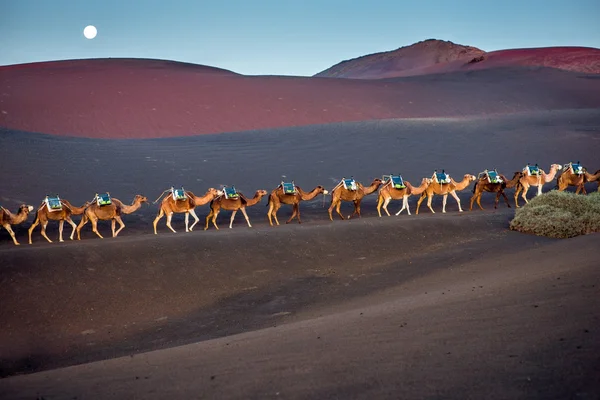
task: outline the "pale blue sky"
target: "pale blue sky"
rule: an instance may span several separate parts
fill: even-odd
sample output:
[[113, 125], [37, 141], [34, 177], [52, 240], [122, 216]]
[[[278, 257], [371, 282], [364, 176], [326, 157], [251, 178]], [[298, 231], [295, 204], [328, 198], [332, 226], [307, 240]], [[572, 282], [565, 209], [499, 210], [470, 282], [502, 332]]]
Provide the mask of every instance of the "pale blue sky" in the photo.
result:
[[[371, 53], [390, 50], [430, 38], [450, 40], [456, 43], [475, 46], [487, 51], [508, 48], [558, 46], [575, 46], [600, 47], [600, 0], [504, 0], [500, 1], [422, 0], [414, 1], [388, 0], [352, 1], [330, 0], [305, 0], [297, 1], [275, 0], [142, 0], [0, 0], [0, 65], [63, 59], [117, 57], [155, 58], [189, 62], [225, 68], [242, 74], [312, 75], [343, 60]], [[82, 31], [88, 23], [98, 27], [98, 36], [92, 40], [84, 39]]]

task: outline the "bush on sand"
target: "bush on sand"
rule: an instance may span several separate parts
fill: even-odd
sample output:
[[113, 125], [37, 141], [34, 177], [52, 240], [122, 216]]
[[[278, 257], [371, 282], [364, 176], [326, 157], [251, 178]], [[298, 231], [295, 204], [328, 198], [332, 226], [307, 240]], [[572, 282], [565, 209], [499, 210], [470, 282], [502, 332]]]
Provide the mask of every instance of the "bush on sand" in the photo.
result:
[[526, 233], [555, 238], [567, 238], [600, 231], [600, 193], [596, 192], [589, 195], [577, 195], [573, 193], [554, 190], [536, 197], [523, 207], [516, 210], [514, 219], [510, 222], [510, 229]]

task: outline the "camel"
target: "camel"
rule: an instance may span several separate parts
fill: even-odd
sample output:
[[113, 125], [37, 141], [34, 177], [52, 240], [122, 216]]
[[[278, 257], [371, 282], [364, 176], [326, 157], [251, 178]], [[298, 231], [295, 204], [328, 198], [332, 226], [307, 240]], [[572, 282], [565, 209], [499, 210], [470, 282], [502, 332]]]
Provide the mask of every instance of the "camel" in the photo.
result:
[[[191, 232], [196, 224], [200, 221], [195, 212], [195, 207], [205, 205], [222, 194], [222, 191], [212, 188], [208, 189], [204, 196], [197, 197], [190, 191], [184, 191], [185, 195], [181, 196], [177, 201], [172, 194], [175, 189], [172, 188], [165, 191], [154, 203], [155, 203], [166, 193], [170, 193], [164, 197], [161, 203], [159, 211], [153, 223], [154, 229], [154, 234], [157, 234], [157, 224], [162, 217], [166, 214], [166, 226], [174, 233], [176, 233], [171, 224], [173, 213], [185, 213], [185, 222], [186, 232]], [[192, 215], [195, 221], [190, 227], [189, 225], [189, 215]], [[178, 193], [183, 194], [183, 188]]]
[[427, 187], [431, 183], [431, 179], [427, 178], [423, 178], [420, 186], [415, 187], [408, 181], [403, 181], [405, 188], [395, 188], [391, 178], [383, 184], [379, 190], [377, 202], [377, 211], [380, 218], [381, 216], [381, 210], [382, 206], [388, 217], [390, 214], [387, 207], [391, 200], [403, 200], [403, 204], [401, 209], [395, 215], [399, 215], [405, 208], [410, 216], [411, 215], [408, 203], [408, 198], [412, 195], [420, 195]]
[[270, 226], [273, 226], [272, 220], [273, 218], [278, 226], [277, 212], [283, 204], [292, 205], [293, 209], [292, 215], [286, 222], [286, 224], [291, 222], [296, 216], [299, 224], [301, 222], [299, 204], [302, 201], [308, 201], [313, 199], [320, 194], [327, 195], [328, 191], [324, 187], [319, 185], [309, 192], [304, 192], [299, 186], [293, 185], [294, 193], [284, 193], [284, 185], [288, 190], [287, 184], [282, 183], [282, 184], [272, 191], [269, 197], [267, 205], [269, 209], [267, 214]]
[[9, 233], [15, 245], [20, 245], [15, 236], [15, 234], [10, 225], [18, 225], [26, 221], [30, 212], [33, 211], [33, 206], [22, 204], [19, 208], [16, 214], [13, 214], [8, 210], [0, 205], [0, 226], [4, 227]]
[[[447, 179], [447, 183], [443, 182], [441, 184], [437, 177], [438, 173], [434, 172], [432, 176], [432, 181], [421, 195], [417, 203], [416, 213], [418, 216], [420, 205], [427, 196], [427, 205], [431, 212], [435, 213], [431, 205], [433, 197], [435, 194], [443, 196], [443, 205], [442, 212], [446, 214], [446, 206], [448, 194], [452, 195], [457, 202], [460, 212], [463, 212], [459, 198], [456, 193], [456, 191], [463, 191], [469, 184], [477, 179], [474, 175], [469, 174], [465, 174], [461, 182], [457, 182], [446, 174]], [[444, 170], [441, 174], [445, 174]]]
[[[543, 185], [551, 181], [555, 178], [557, 172], [562, 169], [562, 166], [558, 164], [552, 164], [550, 168], [550, 173], [546, 174], [544, 170], [538, 168], [536, 163], [535, 167], [526, 166], [523, 171], [523, 174], [519, 181], [520, 185], [517, 186], [514, 196], [516, 208], [519, 208], [518, 201], [519, 192], [527, 204], [528, 202], [526, 194], [530, 186], [537, 186], [537, 196], [541, 195]], [[538, 169], [538, 173], [533, 175], [527, 171], [531, 168]]]
[[92, 203], [86, 201], [82, 207], [73, 206], [67, 199], [59, 199], [60, 205], [59, 209], [51, 211], [49, 210], [47, 200], [43, 201], [37, 211], [37, 214], [34, 222], [29, 229], [29, 244], [32, 244], [32, 234], [37, 225], [41, 225], [41, 234], [48, 242], [52, 243], [52, 240], [47, 236], [46, 231], [47, 224], [50, 220], [59, 222], [59, 242], [64, 242], [63, 237], [63, 232], [64, 222], [67, 221], [72, 227], [72, 232], [70, 236], [70, 240], [73, 240], [77, 226], [73, 221], [71, 217], [73, 215], [82, 215], [87, 207]]
[[354, 213], [346, 218], [350, 219], [353, 215], [358, 215], [359, 219], [361, 216], [360, 211], [360, 205], [364, 196], [371, 194], [377, 190], [382, 185], [383, 181], [378, 178], [374, 179], [370, 186], [366, 187], [352, 179], [357, 189], [353, 190], [347, 189], [344, 183], [345, 178], [331, 190], [331, 194], [332, 198], [330, 206], [328, 210], [330, 220], [333, 221], [333, 217], [332, 212], [334, 208], [342, 220], [345, 219], [340, 211], [342, 201], [353, 202], [354, 204]]
[[578, 161], [576, 164], [571, 163], [565, 164], [562, 169], [563, 172], [557, 177], [557, 190], [562, 191], [566, 190], [570, 186], [576, 186], [576, 194], [580, 193], [587, 194], [586, 189], [585, 191], [586, 174], [593, 178], [580, 164]]
[[[103, 239], [103, 237], [97, 229], [97, 224], [98, 220], [111, 220], [112, 238], [116, 237], [125, 227], [125, 225], [121, 218], [121, 214], [130, 214], [136, 211], [140, 208], [142, 203], [146, 203], [148, 201], [146, 197], [138, 194], [134, 198], [133, 202], [130, 206], [123, 203], [118, 199], [114, 198], [110, 198], [110, 204], [102, 205], [98, 205], [98, 194], [94, 199], [90, 205], [85, 210], [82, 218], [76, 230], [77, 232], [77, 240], [81, 240], [80, 235], [81, 230], [90, 220], [92, 225], [92, 231], [97, 234], [97, 236]], [[115, 231], [115, 224], [117, 221], [120, 225], [119, 229]]]
[[474, 202], [477, 201], [477, 204], [482, 211], [481, 198], [483, 192], [496, 193], [494, 208], [497, 209], [500, 196], [503, 196], [508, 208], [511, 207], [504, 191], [507, 188], [512, 188], [519, 185], [519, 181], [522, 175], [520, 171], [516, 172], [511, 180], [507, 180], [505, 176], [494, 171], [493, 172], [497, 175], [492, 174], [490, 177], [493, 181], [495, 177], [501, 178], [496, 182], [490, 182], [485, 172], [491, 173], [493, 171], [485, 171], [479, 174], [479, 178], [475, 184], [473, 190], [473, 195], [470, 201], [470, 211], [472, 211]]
[[214, 199], [210, 204], [211, 211], [206, 218], [206, 222], [204, 230], [207, 230], [211, 221], [217, 230], [219, 230], [216, 221], [218, 215], [221, 209], [232, 211], [229, 228], [231, 229], [236, 214], [238, 210], [241, 210], [246, 220], [249, 227], [252, 227], [246, 212], [245, 208], [252, 206], [260, 202], [260, 201], [268, 192], [265, 190], [257, 190], [253, 198], [249, 199], [245, 197], [242, 193], [238, 192], [236, 197], [229, 198], [224, 194]]
[[600, 170], [597, 170], [593, 175], [586, 172], [585, 175], [586, 182], [592, 182], [597, 181], [598, 183], [598, 192], [600, 192]]

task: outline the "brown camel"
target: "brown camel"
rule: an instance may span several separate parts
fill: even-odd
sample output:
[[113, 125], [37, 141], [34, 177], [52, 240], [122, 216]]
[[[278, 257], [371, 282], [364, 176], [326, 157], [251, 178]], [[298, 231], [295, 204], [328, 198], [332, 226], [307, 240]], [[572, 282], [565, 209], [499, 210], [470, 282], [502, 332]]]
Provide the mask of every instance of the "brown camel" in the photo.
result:
[[[103, 239], [97, 228], [97, 224], [98, 220], [110, 220], [111, 222], [112, 238], [116, 237], [125, 226], [125, 225], [121, 218], [121, 214], [130, 214], [138, 210], [141, 206], [141, 204], [148, 201], [146, 197], [139, 194], [135, 196], [131, 206], [126, 205], [116, 198], [110, 198], [110, 204], [102, 205], [98, 205], [98, 195], [94, 199], [90, 205], [84, 211], [83, 216], [76, 230], [77, 232], [77, 240], [81, 240], [80, 235], [81, 230], [90, 220], [92, 225], [92, 231], [97, 234], [97, 236]], [[115, 231], [116, 221], [120, 225], [119, 229]]]
[[388, 217], [390, 214], [387, 207], [391, 200], [403, 200], [402, 208], [395, 215], [399, 215], [405, 208], [410, 216], [411, 215], [408, 203], [408, 198], [412, 195], [420, 195], [427, 187], [431, 183], [431, 179], [427, 178], [423, 178], [420, 186], [415, 187], [408, 181], [403, 181], [404, 188], [396, 188], [391, 178], [385, 181], [379, 190], [377, 204], [377, 211], [380, 218], [381, 216], [381, 210], [382, 206]]
[[531, 168], [529, 165], [524, 168], [522, 176], [519, 181], [520, 185], [517, 186], [514, 195], [516, 208], [518, 208], [518, 196], [520, 192], [522, 197], [527, 204], [528, 202], [526, 194], [530, 186], [537, 186], [537, 196], [541, 195], [543, 185], [551, 181], [555, 178], [557, 172], [562, 169], [562, 166], [558, 164], [552, 164], [550, 168], [550, 173], [548, 174], [542, 169], [537, 167], [537, 165], [533, 168], [538, 169], [538, 174], [532, 174], [527, 170]]
[[[182, 190], [177, 192], [180, 194], [179, 199], [175, 199], [176, 195], [173, 194], [173, 188], [164, 191], [163, 194], [169, 193], [162, 200], [159, 211], [153, 223], [154, 229], [154, 233], [157, 234], [157, 224], [162, 217], [166, 214], [166, 226], [174, 233], [176, 233], [171, 224], [173, 213], [185, 213], [185, 222], [186, 232], [190, 232], [199, 221], [199, 219], [195, 212], [195, 207], [205, 205], [222, 194], [222, 191], [212, 188], [208, 189], [204, 196], [197, 197], [190, 191], [186, 191], [184, 196]], [[189, 223], [189, 215], [192, 215], [195, 221], [190, 228]], [[158, 201], [162, 195], [156, 200]]]
[[[432, 176], [432, 181], [421, 195], [417, 203], [416, 213], [418, 216], [420, 205], [427, 196], [427, 205], [431, 212], [435, 213], [431, 205], [433, 197], [435, 194], [443, 196], [443, 205], [442, 212], [446, 214], [446, 206], [448, 194], [452, 195], [457, 202], [460, 213], [462, 210], [460, 200], [455, 191], [463, 191], [469, 184], [477, 179], [474, 175], [465, 174], [461, 182], [457, 182], [442, 171], [440, 175], [436, 171]], [[447, 177], [443, 180], [439, 180], [442, 175]]]
[[353, 185], [356, 186], [348, 189], [343, 181], [351, 181], [344, 178], [338, 185], [331, 190], [331, 194], [332, 198], [330, 206], [328, 210], [330, 220], [333, 221], [333, 217], [332, 212], [334, 208], [342, 220], [345, 219], [340, 211], [342, 201], [353, 202], [354, 204], [354, 213], [346, 218], [350, 219], [354, 215], [361, 217], [360, 211], [361, 213], [360, 205], [362, 200], [365, 196], [373, 193], [382, 185], [383, 181], [378, 178], [374, 179], [370, 186], [366, 187], [352, 179]]
[[597, 181], [598, 183], [598, 192], [600, 192], [600, 169], [593, 174], [594, 175], [588, 174], [586, 171], [586, 182], [592, 182]]
[[[485, 171], [479, 174], [479, 178], [475, 184], [473, 190], [473, 195], [470, 201], [470, 211], [472, 211], [474, 202], [477, 201], [477, 204], [482, 211], [481, 198], [483, 192], [496, 193], [494, 208], [497, 209], [497, 204], [498, 206], [500, 196], [503, 196], [508, 208], [511, 207], [504, 191], [507, 188], [512, 188], [519, 185], [519, 181], [522, 175], [520, 171], [516, 172], [511, 180], [507, 180], [505, 176], [494, 171]], [[489, 180], [486, 172], [490, 174]]]
[[229, 228], [231, 229], [236, 214], [239, 209], [242, 212], [246, 220], [249, 227], [252, 227], [245, 209], [247, 207], [253, 206], [260, 202], [263, 197], [269, 193], [265, 190], [257, 190], [253, 198], [249, 199], [245, 197], [242, 193], [236, 191], [237, 196], [228, 197], [224, 194], [214, 199], [210, 204], [211, 211], [206, 218], [206, 222], [204, 230], [207, 230], [211, 221], [217, 230], [219, 229], [216, 223], [217, 217], [221, 209], [232, 211]]
[[4, 227], [9, 233], [15, 245], [21, 245], [16, 239], [15, 234], [10, 225], [17, 225], [22, 223], [26, 221], [30, 212], [33, 211], [33, 207], [29, 205], [22, 204], [19, 208], [16, 214], [13, 214], [8, 210], [0, 205], [0, 226]]
[[[283, 204], [292, 205], [293, 209], [293, 212], [286, 224], [291, 222], [296, 216], [299, 224], [301, 222], [299, 204], [302, 201], [308, 201], [313, 199], [320, 194], [327, 195], [328, 191], [319, 185], [309, 192], [305, 192], [298, 186], [291, 184], [287, 184], [282, 182], [282, 184], [272, 191], [269, 197], [267, 205], [269, 209], [267, 214], [270, 225], [273, 226], [272, 219], [274, 218], [277, 225], [279, 225], [277, 217], [277, 212]], [[288, 190], [292, 193], [286, 193], [284, 190], [284, 185], [286, 190]], [[287, 187], [292, 185], [292, 187]]]
[[[72, 227], [72, 232], [70, 236], [70, 240], [73, 240], [77, 226], [73, 221], [71, 217], [73, 215], [82, 215], [87, 207], [92, 203], [87, 202], [81, 207], [73, 206], [68, 200], [56, 198], [52, 199], [47, 197], [38, 208], [36, 217], [34, 222], [29, 229], [29, 244], [32, 244], [32, 234], [37, 225], [41, 225], [41, 234], [48, 242], [52, 243], [52, 242], [46, 233], [46, 228], [50, 220], [59, 222], [59, 242], [64, 242], [63, 237], [63, 232], [64, 222], [67, 221]], [[56, 204], [56, 209], [49, 210], [53, 204]]]
[[570, 186], [576, 186], [576, 194], [582, 193], [587, 194], [585, 189], [586, 175], [593, 178], [593, 175], [589, 174], [580, 164], [579, 161], [575, 164], [571, 162], [564, 165], [562, 169], [562, 173], [558, 176], [557, 181], [557, 189], [560, 191], [564, 191]]

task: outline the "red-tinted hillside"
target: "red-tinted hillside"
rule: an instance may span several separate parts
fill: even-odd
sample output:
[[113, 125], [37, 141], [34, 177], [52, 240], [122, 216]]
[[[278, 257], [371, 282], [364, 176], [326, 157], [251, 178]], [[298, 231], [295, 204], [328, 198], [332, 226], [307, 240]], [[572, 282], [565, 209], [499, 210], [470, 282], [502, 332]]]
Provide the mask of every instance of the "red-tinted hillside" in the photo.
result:
[[153, 60], [103, 59], [41, 63], [18, 66], [0, 67], [0, 128], [61, 135], [100, 138], [146, 138], [180, 136], [340, 122], [394, 118], [457, 117], [555, 109], [600, 107], [600, 80], [580, 78], [576, 75], [556, 70], [533, 71], [523, 68], [508, 72], [484, 70], [468, 76], [458, 73], [433, 82], [429, 76], [394, 81], [268, 76], [244, 76], [216, 68]]
[[362, 79], [373, 79], [403, 76], [422, 75], [422, 70], [428, 68], [432, 69], [458, 60], [462, 64], [485, 54], [483, 50], [473, 47], [460, 45], [447, 41], [431, 39], [391, 51], [372, 54], [345, 61], [335, 65], [330, 68], [315, 75], [317, 77], [357, 78]]
[[459, 45], [449, 42], [431, 39], [392, 51], [368, 55], [339, 63], [326, 70], [314, 75], [318, 77], [329, 77], [363, 79], [375, 79], [444, 73], [475, 69], [523, 66], [547, 67], [576, 72], [591, 73], [600, 73], [600, 49], [581, 47], [557, 47], [503, 50], [486, 53], [482, 50], [472, 47]]

